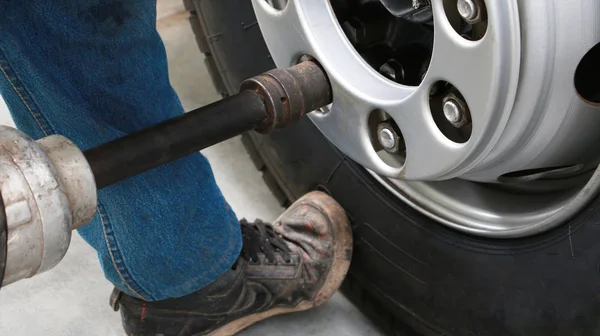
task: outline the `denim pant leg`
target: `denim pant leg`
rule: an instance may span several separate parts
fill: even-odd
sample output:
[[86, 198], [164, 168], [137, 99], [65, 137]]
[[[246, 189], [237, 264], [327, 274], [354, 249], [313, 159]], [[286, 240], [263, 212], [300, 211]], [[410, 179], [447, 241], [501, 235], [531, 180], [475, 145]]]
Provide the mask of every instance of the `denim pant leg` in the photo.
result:
[[[36, 139], [54, 133], [63, 134], [85, 149], [183, 113], [182, 107], [168, 80], [167, 63], [164, 47], [155, 27], [156, 0], [32, 0], [22, 1], [0, 0], [0, 90], [19, 128]], [[82, 237], [97, 250], [106, 277], [124, 292], [149, 301], [186, 295], [210, 283], [228, 270], [238, 257], [241, 247], [241, 233], [236, 217], [224, 199], [215, 182], [209, 163], [202, 155], [196, 154], [101, 190], [97, 215], [91, 224], [79, 230]]]

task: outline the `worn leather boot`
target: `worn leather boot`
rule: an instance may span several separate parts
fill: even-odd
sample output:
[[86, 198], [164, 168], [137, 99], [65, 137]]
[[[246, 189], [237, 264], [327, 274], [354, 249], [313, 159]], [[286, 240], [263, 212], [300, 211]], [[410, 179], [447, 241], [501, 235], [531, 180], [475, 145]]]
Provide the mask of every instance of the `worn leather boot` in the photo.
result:
[[344, 211], [338, 203], [326, 194], [319, 192], [312, 192], [298, 200], [271, 225], [258, 221], [251, 224], [242, 219], [243, 250], [238, 260], [231, 270], [207, 287], [183, 297], [154, 302], [146, 302], [115, 290], [111, 298], [113, 308], [120, 309], [124, 328], [128, 335], [179, 335], [232, 335], [257, 322], [276, 315], [305, 310], [326, 302], [336, 291], [347, 273], [352, 253], [352, 239], [350, 226]]

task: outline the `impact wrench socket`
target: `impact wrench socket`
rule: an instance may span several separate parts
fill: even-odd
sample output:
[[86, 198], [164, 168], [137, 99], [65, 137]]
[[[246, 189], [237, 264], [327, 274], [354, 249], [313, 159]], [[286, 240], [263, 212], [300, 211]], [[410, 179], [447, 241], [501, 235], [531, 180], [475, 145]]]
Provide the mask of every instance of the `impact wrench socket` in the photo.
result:
[[266, 133], [292, 124], [308, 113], [331, 103], [332, 91], [327, 76], [317, 63], [306, 61], [286, 69], [275, 69], [243, 81], [240, 93], [182, 115], [82, 152], [74, 143], [61, 135], [52, 135], [36, 141], [14, 128], [0, 126], [0, 287], [35, 275], [52, 268], [62, 260], [69, 246], [72, 230], [89, 223], [95, 215], [98, 190], [251, 130]]

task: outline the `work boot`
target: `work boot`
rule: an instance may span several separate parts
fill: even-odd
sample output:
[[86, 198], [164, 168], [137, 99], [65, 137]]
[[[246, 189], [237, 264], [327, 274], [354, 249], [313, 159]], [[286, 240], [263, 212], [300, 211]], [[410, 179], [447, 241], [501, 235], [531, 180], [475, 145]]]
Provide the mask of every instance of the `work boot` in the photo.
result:
[[244, 220], [240, 222], [243, 235], [243, 251], [232, 269], [207, 287], [183, 297], [154, 302], [147, 302], [122, 293], [116, 289], [111, 297], [113, 308], [120, 309], [125, 330], [129, 336], [156, 335], [209, 335], [230, 336], [255, 323], [275, 315], [306, 310], [323, 304], [337, 291], [348, 270], [352, 252], [352, 242], [351, 229], [343, 208], [329, 196], [320, 192], [312, 192], [298, 200], [271, 225], [260, 221], [249, 223]]

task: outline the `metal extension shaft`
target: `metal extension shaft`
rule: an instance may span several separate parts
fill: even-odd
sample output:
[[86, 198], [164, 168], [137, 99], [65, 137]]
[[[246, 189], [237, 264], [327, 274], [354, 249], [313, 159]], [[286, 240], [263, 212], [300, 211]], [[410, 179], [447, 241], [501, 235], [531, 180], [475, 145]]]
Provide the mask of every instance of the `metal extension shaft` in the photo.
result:
[[201, 149], [205, 148], [262, 125], [266, 118], [265, 107], [261, 98], [257, 93], [250, 91], [243, 91], [238, 94], [227, 98], [151, 127], [83, 152], [92, 169], [98, 190], [102, 188], [190, 154]]
[[303, 115], [331, 102], [331, 89], [326, 76], [319, 66], [312, 62], [304, 62], [287, 69], [276, 69], [249, 79], [244, 82], [240, 93], [151, 127], [88, 150], [84, 154], [92, 169], [98, 190], [102, 188], [190, 154], [253, 129], [262, 132], [268, 132], [295, 122]]

